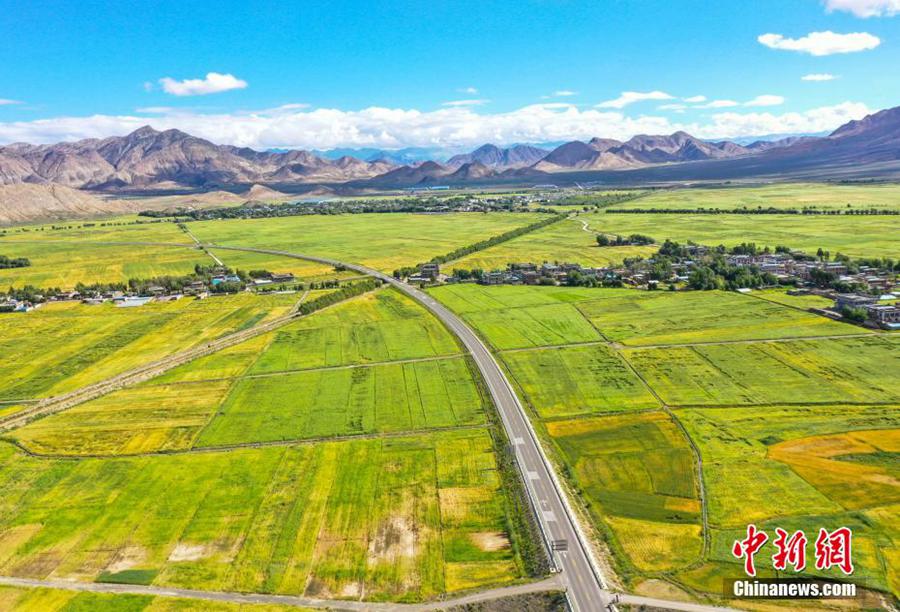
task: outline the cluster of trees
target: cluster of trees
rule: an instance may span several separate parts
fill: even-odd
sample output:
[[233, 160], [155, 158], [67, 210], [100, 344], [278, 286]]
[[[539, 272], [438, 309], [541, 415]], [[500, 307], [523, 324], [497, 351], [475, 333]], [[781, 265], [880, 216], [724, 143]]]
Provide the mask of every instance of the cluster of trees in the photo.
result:
[[28, 267], [32, 264], [29, 259], [24, 257], [11, 258], [4, 255], [0, 255], [0, 269], [4, 269]]
[[358, 282], [350, 283], [344, 286], [336, 291], [302, 303], [298, 309], [299, 313], [306, 315], [326, 307], [373, 290], [381, 285], [381, 281], [374, 279], [367, 279]]
[[652, 244], [656, 241], [650, 236], [635, 233], [625, 237], [619, 235], [615, 235], [611, 238], [608, 234], [598, 234], [596, 238], [597, 244], [602, 247], [609, 246], [644, 245], [648, 245]]
[[633, 200], [646, 195], [651, 191], [608, 191], [606, 192], [592, 192], [587, 194], [564, 197], [556, 202], [557, 205], [582, 205], [585, 212], [593, 208], [603, 208]]
[[565, 286], [596, 287], [623, 287], [623, 282], [619, 277], [598, 278], [593, 275], [586, 275], [576, 270], [567, 272]]
[[58, 287], [52, 288], [41, 288], [30, 284], [19, 288], [10, 286], [4, 294], [8, 298], [20, 301], [26, 301], [34, 303], [40, 303], [63, 292]]
[[711, 259], [710, 264], [697, 267], [690, 274], [688, 280], [688, 287], [697, 290], [752, 288], [777, 285], [778, 281], [775, 276], [767, 272], [760, 272], [756, 267], [734, 266], [727, 264], [722, 256]]

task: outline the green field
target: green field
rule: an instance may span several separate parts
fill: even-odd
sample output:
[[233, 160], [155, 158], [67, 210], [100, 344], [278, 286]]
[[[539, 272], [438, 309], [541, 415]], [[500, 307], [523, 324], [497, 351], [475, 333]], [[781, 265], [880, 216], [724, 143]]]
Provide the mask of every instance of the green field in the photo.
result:
[[27, 257], [32, 265], [21, 268], [0, 269], [0, 288], [21, 287], [29, 284], [37, 287], [48, 288], [56, 287], [65, 290], [73, 290], [77, 283], [125, 283], [131, 278], [147, 278], [166, 275], [185, 275], [193, 272], [196, 264], [207, 266], [214, 264], [213, 260], [200, 250], [188, 247], [160, 247], [79, 243], [60, 241], [28, 242], [21, 241], [15, 242], [0, 239], [0, 254], [10, 257]]
[[617, 209], [691, 209], [702, 208], [728, 210], [742, 208], [755, 209], [760, 207], [764, 208], [795, 209], [812, 208], [831, 211], [853, 209], [900, 209], [900, 185], [893, 184], [873, 185], [833, 185], [809, 183], [794, 184], [774, 184], [756, 187], [704, 188], [660, 190], [640, 198], [611, 206]]
[[702, 546], [699, 497], [693, 458], [687, 440], [671, 419], [663, 413], [651, 413], [551, 422], [546, 425], [546, 430], [568, 468], [571, 479], [585, 500], [596, 524], [604, 524], [613, 534], [614, 541], [639, 571], [659, 571], [687, 565], [699, 560]]
[[690, 241], [711, 246], [723, 245], [732, 246], [745, 242], [753, 242], [760, 246], [774, 247], [782, 245], [812, 253], [821, 247], [832, 254], [841, 253], [855, 257], [898, 257], [896, 237], [900, 229], [900, 215], [858, 216], [808, 215], [756, 215], [662, 214], [640, 213], [619, 214], [602, 212], [582, 215], [578, 217], [587, 221], [594, 230], [623, 235], [637, 233], [649, 235], [659, 242], [669, 239], [682, 243]]
[[287, 312], [299, 298], [298, 294], [274, 295], [255, 295], [245, 293], [231, 296], [219, 296], [201, 300], [186, 298], [173, 302], [147, 304], [141, 307], [119, 308], [110, 303], [92, 306], [69, 302], [51, 303], [29, 313], [0, 315], [0, 349], [5, 357], [0, 363], [0, 400], [38, 398], [65, 392], [92, 383], [196, 345], [245, 328]]
[[508, 263], [529, 262], [540, 264], [546, 262], [569, 262], [589, 266], [601, 267], [620, 264], [624, 258], [640, 256], [650, 256], [657, 248], [644, 246], [598, 247], [596, 240], [596, 232], [592, 228], [584, 229], [579, 218], [564, 220], [484, 250], [474, 253], [456, 261], [446, 264], [446, 268], [450, 270], [454, 268], [491, 270], [496, 269], [505, 269]]
[[458, 312], [499, 350], [604, 340], [634, 346], [857, 334], [866, 332], [860, 328], [748, 296], [729, 292], [653, 292], [622, 289], [574, 289], [531, 287], [488, 287], [466, 284], [432, 289], [436, 297]]
[[658, 408], [659, 404], [626, 364], [614, 351], [603, 345], [509, 352], [503, 354], [504, 360], [528, 401], [542, 418], [565, 417], [583, 414], [613, 412]]
[[872, 403], [900, 401], [900, 391], [887, 374], [900, 368], [900, 335], [841, 339], [701, 345], [670, 348], [630, 350], [622, 352], [651, 386], [669, 405], [747, 405], [821, 403]]
[[351, 263], [359, 263], [387, 271], [425, 261], [453, 250], [534, 222], [547, 216], [535, 213], [470, 213], [424, 214], [393, 213], [287, 217], [266, 219], [205, 221], [190, 223], [188, 228], [202, 241], [234, 246], [252, 246], [334, 258]]
[[512, 581], [523, 574], [508, 537], [507, 499], [500, 485], [490, 437], [483, 429], [388, 439], [376, 439], [229, 451], [107, 459], [58, 460], [29, 458], [8, 445], [0, 445], [0, 573], [22, 577], [121, 580], [200, 589], [305, 594], [310, 596], [400, 600], [421, 600], [449, 591]]
[[409, 298], [395, 290], [386, 290], [363, 296], [285, 327], [278, 331], [267, 348], [254, 363], [251, 373], [259, 373], [412, 359], [457, 354], [461, 350], [456, 341], [437, 319]]
[[151, 220], [133, 215], [124, 215], [101, 221], [65, 221], [16, 227], [0, 228], [0, 242], [29, 240], [81, 242], [85, 241], [98, 242], [143, 242], [176, 243], [190, 245], [195, 242], [181, 230], [176, 223], [160, 220]]
[[[900, 477], [896, 459], [900, 446], [900, 395], [891, 373], [898, 370], [898, 335], [871, 332], [803, 312], [816, 301], [769, 290], [748, 295], [719, 292], [650, 292], [633, 290], [459, 285], [432, 289], [430, 293], [461, 314], [495, 348], [547, 445], [612, 552], [618, 574], [632, 588], [658, 594], [660, 578], [678, 592], [720, 594], [723, 579], [738, 575], [729, 547], [751, 520], [772, 532], [776, 526], [816, 533], [819, 527], [853, 526], [859, 573], [853, 579], [864, 586], [900, 594], [896, 526], [900, 510]], [[590, 323], [599, 337], [588, 344], [577, 334], [536, 335], [536, 330], [559, 329], [560, 307]], [[700, 454], [709, 522], [704, 526], [696, 454]], [[561, 338], [568, 346], [547, 348]], [[564, 330], [576, 328], [569, 315]]]
[[214, 446], [257, 441], [288, 440], [380, 432], [404, 431], [484, 423], [484, 401], [474, 383], [465, 359], [455, 359], [324, 370], [242, 379], [235, 384], [227, 399], [218, 409], [215, 416], [198, 440], [198, 446]]
[[[135, 387], [123, 389], [20, 428], [11, 435], [30, 450], [46, 454], [104, 455], [183, 450], [195, 447], [405, 431], [483, 424], [486, 402], [456, 341], [431, 314], [394, 289], [363, 295], [298, 320], [276, 330], [180, 366]], [[169, 330], [159, 348], [152, 342], [157, 336], [134, 340], [129, 355], [148, 355], [178, 339], [205, 335], [196, 328], [185, 327], [179, 337]], [[269, 298], [244, 294], [222, 301], [236, 309], [240, 304], [267, 303]], [[76, 376], [77, 381], [94, 380], [87, 375], [105, 371], [100, 362]], [[120, 354], [109, 362], [124, 365], [126, 354]], [[174, 320], [185, 326], [195, 321], [184, 318]], [[206, 323], [206, 334], [213, 330], [211, 323]], [[197, 304], [215, 304], [213, 298]]]
[[265, 270], [277, 273], [292, 273], [297, 279], [316, 281], [335, 278], [342, 278], [358, 275], [352, 272], [336, 272], [333, 267], [300, 259], [259, 253], [221, 249], [210, 249], [210, 253], [214, 254], [227, 266], [235, 270], [240, 270], [248, 272], [252, 270]]

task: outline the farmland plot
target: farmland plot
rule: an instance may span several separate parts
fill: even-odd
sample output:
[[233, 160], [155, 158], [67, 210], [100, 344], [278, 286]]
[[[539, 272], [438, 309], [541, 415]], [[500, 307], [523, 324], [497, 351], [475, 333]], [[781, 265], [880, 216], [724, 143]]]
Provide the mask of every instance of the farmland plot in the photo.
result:
[[236, 385], [198, 441], [202, 447], [236, 443], [411, 430], [483, 423], [485, 402], [478, 389], [465, 358], [310, 371], [271, 376], [242, 378]]
[[647, 292], [631, 291], [629, 295], [576, 303], [578, 308], [608, 339], [632, 346], [709, 342], [851, 334], [861, 334], [861, 328], [833, 321], [826, 318], [739, 294], [719, 291], [699, 292]]
[[506, 352], [502, 354], [503, 359], [528, 401], [542, 418], [547, 418], [601, 412], [614, 412], [658, 408], [659, 404], [644, 385], [614, 351], [603, 345]]
[[26, 577], [125, 581], [191, 588], [305, 594], [312, 596], [418, 601], [452, 590], [508, 582], [523, 574], [511, 543], [516, 536], [508, 531], [506, 494], [500, 487], [490, 436], [481, 429], [380, 440], [376, 439], [191, 454], [102, 459], [59, 460], [30, 458], [6, 445], [0, 446], [0, 551], [0, 574]]
[[900, 367], [897, 336], [873, 336], [860, 338], [738, 344], [700, 345], [685, 347], [628, 350], [622, 352], [669, 405], [736, 405], [806, 403], [865, 403], [894, 402], [900, 400], [896, 387], [884, 374]]
[[612, 532], [617, 546], [638, 570], [649, 571], [668, 570], [691, 563], [699, 558], [701, 547], [700, 505], [693, 458], [687, 441], [672, 420], [664, 413], [645, 413], [638, 415], [622, 415], [546, 423], [547, 432], [557, 446], [573, 480], [587, 502], [595, 521], [604, 522]]
[[0, 399], [38, 398], [65, 392], [112, 376], [187, 348], [251, 326], [287, 312], [299, 298], [295, 295], [258, 296], [244, 293], [201, 300], [186, 298], [174, 302], [152, 303], [136, 308], [117, 308], [109, 303], [93, 306], [70, 303], [52, 303], [25, 315], [3, 315], [0, 319], [0, 348], [5, 356], [0, 365]]

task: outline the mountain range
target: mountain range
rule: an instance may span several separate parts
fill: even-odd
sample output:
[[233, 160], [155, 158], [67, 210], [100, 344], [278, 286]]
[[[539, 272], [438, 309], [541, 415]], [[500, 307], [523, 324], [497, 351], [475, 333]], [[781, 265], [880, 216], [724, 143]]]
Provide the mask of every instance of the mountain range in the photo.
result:
[[189, 190], [236, 189], [258, 183], [289, 190], [340, 188], [348, 192], [379, 188], [398, 188], [432, 184], [553, 183], [563, 184], [596, 179], [617, 184], [782, 176], [900, 176], [900, 106], [847, 123], [825, 137], [795, 136], [778, 140], [760, 140], [746, 144], [729, 141], [706, 141], [681, 131], [668, 135], [637, 135], [625, 141], [597, 137], [590, 140], [566, 142], [550, 150], [530, 145], [517, 145], [504, 148], [488, 143], [469, 153], [451, 156], [446, 162], [429, 161], [398, 164], [376, 150], [366, 150], [372, 156], [367, 161], [350, 155], [328, 157], [305, 150], [263, 151], [217, 144], [177, 130], [157, 131], [147, 125], [125, 136], [45, 145], [18, 143], [0, 147], [0, 184], [57, 184], [75, 188], [109, 192], [185, 189]]

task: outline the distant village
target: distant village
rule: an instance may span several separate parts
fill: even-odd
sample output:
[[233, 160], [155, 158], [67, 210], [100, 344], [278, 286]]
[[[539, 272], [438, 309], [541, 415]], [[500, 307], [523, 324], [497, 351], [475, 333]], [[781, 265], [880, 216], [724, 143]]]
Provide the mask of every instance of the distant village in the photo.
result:
[[[194, 274], [182, 277], [170, 276], [147, 280], [132, 279], [126, 284], [78, 285], [75, 290], [65, 291], [27, 287], [20, 289], [11, 288], [4, 293], [0, 293], [0, 312], [30, 312], [45, 302], [78, 301], [88, 305], [99, 305], [110, 301], [118, 307], [130, 307], [141, 306], [151, 302], [162, 302], [175, 301], [188, 296], [198, 299], [204, 299], [214, 294], [236, 293], [242, 291], [279, 291], [292, 292], [308, 288], [307, 284], [297, 283], [293, 273], [278, 273], [261, 270], [254, 270], [249, 272], [235, 271], [223, 266], [197, 266]], [[337, 280], [318, 283], [322, 288], [339, 285]]]
[[896, 264], [890, 260], [870, 260], [856, 261], [841, 256], [835, 261], [823, 252], [813, 256], [781, 247], [774, 252], [745, 244], [729, 249], [692, 244], [682, 245], [666, 241], [654, 257], [626, 259], [622, 265], [610, 267], [590, 267], [568, 262], [528, 262], [510, 263], [503, 270], [454, 269], [449, 274], [442, 272], [439, 263], [423, 263], [407, 279], [410, 283], [421, 284], [474, 282], [485, 285], [556, 285], [602, 287], [632, 287], [647, 290], [689, 290], [728, 289], [744, 293], [760, 288], [789, 287], [787, 293], [792, 295], [815, 294], [834, 300], [831, 309], [824, 309], [818, 314], [887, 329], [900, 329], [900, 308], [895, 301], [900, 295]]

